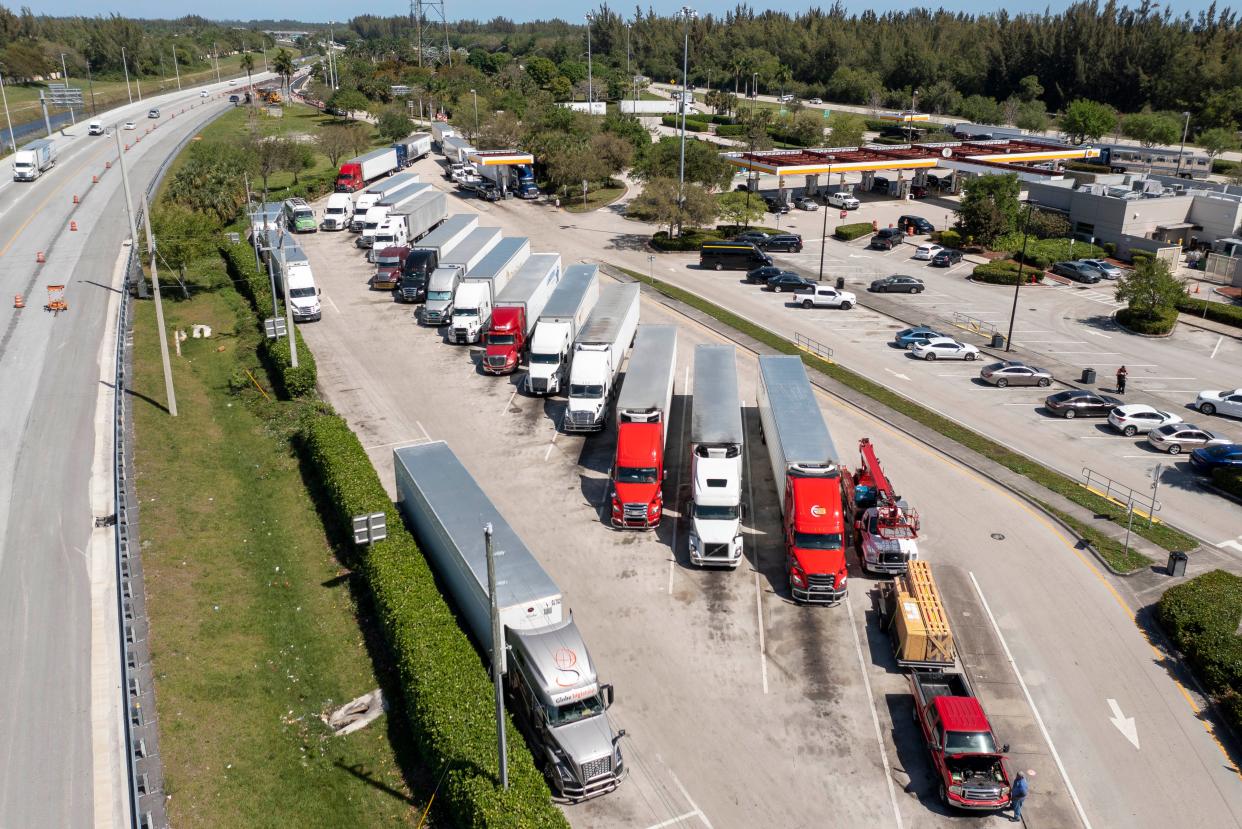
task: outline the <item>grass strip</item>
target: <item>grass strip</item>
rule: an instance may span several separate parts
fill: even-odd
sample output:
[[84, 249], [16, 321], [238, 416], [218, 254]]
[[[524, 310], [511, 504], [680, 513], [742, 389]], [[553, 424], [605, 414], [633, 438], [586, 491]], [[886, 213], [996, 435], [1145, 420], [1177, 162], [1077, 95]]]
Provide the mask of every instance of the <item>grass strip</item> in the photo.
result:
[[1102, 533], [1085, 523], [1041, 500], [1036, 500], [1042, 508], [1073, 529], [1077, 535], [1091, 545], [1113, 570], [1126, 574], [1151, 566], [1154, 562], [1148, 557], [1131, 549], [1127, 549], [1122, 543]]
[[[635, 280], [647, 284], [666, 296], [684, 303], [782, 353], [798, 355], [810, 367], [899, 412], [1016, 473], [1020, 474], [1104, 518], [1124, 527], [1128, 513], [1124, 508], [1087, 490], [1076, 481], [924, 407], [857, 373], [804, 352], [787, 339], [747, 320], [691, 292], [626, 268], [614, 266]], [[1199, 545], [1195, 539], [1167, 525], [1136, 521], [1132, 531], [1166, 550], [1192, 550]], [[1152, 563], [1149, 558], [1139, 553], [1132, 553], [1140, 567]], [[1117, 568], [1122, 572], [1131, 572], [1138, 567]]]

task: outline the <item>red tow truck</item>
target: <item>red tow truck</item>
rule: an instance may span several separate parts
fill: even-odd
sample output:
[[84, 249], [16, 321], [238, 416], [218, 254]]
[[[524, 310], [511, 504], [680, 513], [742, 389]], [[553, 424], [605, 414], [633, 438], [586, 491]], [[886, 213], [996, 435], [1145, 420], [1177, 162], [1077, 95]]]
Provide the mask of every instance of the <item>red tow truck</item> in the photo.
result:
[[854, 474], [854, 492], [856, 513], [859, 517], [854, 524], [860, 561], [867, 572], [893, 575], [906, 572], [910, 561], [919, 558], [917, 539], [920, 523], [918, 512], [896, 493], [881, 466], [869, 438], [862, 438], [859, 445], [860, 463]]
[[960, 673], [914, 671], [909, 675], [915, 706], [915, 715], [929, 749], [933, 766], [939, 778], [939, 794], [942, 801], [951, 808], [990, 811], [1001, 810], [1009, 805], [1012, 780], [1006, 756], [1008, 744], [998, 747], [988, 719], [965, 675]]

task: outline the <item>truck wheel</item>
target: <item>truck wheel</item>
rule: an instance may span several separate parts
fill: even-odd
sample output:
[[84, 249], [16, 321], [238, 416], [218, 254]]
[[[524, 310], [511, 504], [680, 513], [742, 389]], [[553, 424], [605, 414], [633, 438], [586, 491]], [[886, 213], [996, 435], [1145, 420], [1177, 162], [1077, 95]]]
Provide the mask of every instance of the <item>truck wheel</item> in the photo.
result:
[[719, 271], [723, 270], [723, 264], [718, 262], [714, 265], [715, 269], [715, 270]]
[[853, 307], [853, 303], [849, 302], [850, 301], [846, 301], [841, 303], [840, 308], [843, 310], [848, 310]]
[[951, 805], [948, 797], [946, 788], [942, 781], [939, 788], [939, 795], [942, 802], [946, 807]]
[[813, 307], [813, 302], [809, 299], [805, 299], [801, 304], [804, 309], [809, 309]]

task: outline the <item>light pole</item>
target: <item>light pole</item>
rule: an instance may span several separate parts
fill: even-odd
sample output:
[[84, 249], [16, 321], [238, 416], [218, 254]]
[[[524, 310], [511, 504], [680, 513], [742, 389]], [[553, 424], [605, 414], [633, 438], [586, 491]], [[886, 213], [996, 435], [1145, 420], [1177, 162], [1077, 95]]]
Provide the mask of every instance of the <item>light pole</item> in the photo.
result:
[[681, 122], [679, 174], [678, 199], [678, 230], [679, 236], [681, 231], [681, 214], [684, 204], [684, 180], [687, 106], [688, 92], [688, 38], [690, 21], [698, 16], [692, 8], [683, 6], [679, 14], [684, 18], [685, 26], [683, 52], [683, 81], [680, 106], [682, 116]]
[[593, 14], [588, 13], [584, 16], [587, 22], [588, 55], [588, 113], [590, 113], [593, 100], [593, 85], [591, 28], [594, 18]]
[[479, 129], [479, 119], [477, 101], [477, 94], [475, 89], [471, 89], [470, 91], [472, 95], [474, 112], [475, 128], [474, 134], [471, 139], [476, 142], [477, 140]]
[[914, 114], [916, 110], [918, 90], [916, 89], [912, 91], [912, 97], [911, 110], [907, 122], [907, 143], [912, 143], [912, 138], [914, 119]]
[[[817, 281], [822, 282], [823, 278], [826, 244], [828, 205], [826, 197], [823, 209], [823, 222], [821, 246], [821, 253], [819, 267], [819, 273]], [[831, 174], [832, 162], [830, 157], [828, 165], [827, 176], [829, 189], [831, 186]]]
[[178, 90], [181, 91], [181, 84], [179, 76], [179, 69], [177, 60], [175, 46], [171, 50], [174, 69]]
[[631, 68], [631, 24], [627, 21], [626, 26], [627, 62], [627, 83], [631, 86], [631, 91], [634, 95], [634, 100], [637, 101], [636, 86]]
[[3, 77], [0, 73], [0, 97], [3, 101], [3, 105], [9, 134], [9, 139], [12, 151], [16, 151], [16, 144], [7, 102], [7, 94], [5, 90]]
[[1186, 140], [1188, 131], [1190, 112], [1186, 111], [1181, 113], [1185, 120], [1177, 164], [1175, 176], [1180, 176], [1180, 169]]
[[[66, 89], [66, 93], [68, 92], [69, 76], [68, 78], [67, 69], [65, 61], [65, 53], [61, 52], [60, 56], [62, 64], [62, 76]], [[71, 117], [71, 125], [76, 125], [76, 120], [74, 113], [72, 104], [71, 102], [68, 106]]]
[[221, 80], [218, 58], [218, 43], [213, 43], [213, 55], [218, 84]]
[[127, 94], [129, 99], [129, 103], [132, 104], [133, 102], [132, 92], [130, 86], [127, 65], [126, 47], [122, 47], [122, 59], [127, 88]]
[[93, 79], [90, 67], [90, 61], [88, 58], [85, 62], [87, 75], [88, 75], [88, 85], [91, 98], [91, 112], [92, 116], [97, 115], [97, 111], [93, 89]]
[[753, 71], [752, 75], [751, 94], [751, 98], [757, 99], [758, 92], [757, 91], [757, 79], [758, 73]]
[[143, 215], [149, 251], [153, 298], [154, 298], [165, 384], [167, 405], [170, 416], [177, 417], [178, 412], [168, 350], [166, 330], [156, 260], [156, 241], [151, 229], [150, 216], [150, 208], [145, 192], [143, 198]]
[[1028, 198], [1026, 215], [1023, 226], [1023, 243], [1022, 252], [1019, 259], [1019, 265], [1015, 282], [1015, 291], [1005, 348], [1006, 353], [1011, 352], [1012, 338], [1016, 314], [1019, 291], [1022, 280], [1022, 272], [1029, 235], [1029, 222], [1033, 208], [1033, 202]]

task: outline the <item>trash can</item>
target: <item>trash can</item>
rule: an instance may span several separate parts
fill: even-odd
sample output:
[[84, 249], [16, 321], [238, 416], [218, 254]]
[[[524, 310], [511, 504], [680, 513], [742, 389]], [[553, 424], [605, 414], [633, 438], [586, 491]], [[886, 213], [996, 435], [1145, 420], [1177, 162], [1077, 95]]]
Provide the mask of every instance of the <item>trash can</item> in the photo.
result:
[[1003, 348], [1005, 344], [1005, 337], [999, 333], [993, 333], [991, 341], [991, 348]]
[[1092, 368], [1084, 368], [1081, 377], [1081, 383], [1086, 384], [1094, 384], [1096, 381], [1096, 371]]
[[844, 289], [845, 285], [845, 281], [844, 277], [837, 277], [835, 284], [837, 289]]
[[1188, 555], [1184, 552], [1178, 551], [1172, 551], [1169, 555], [1166, 570], [1167, 574], [1172, 577], [1184, 577], [1186, 573], [1188, 559]]

